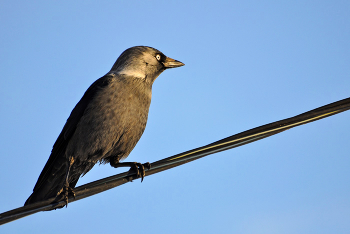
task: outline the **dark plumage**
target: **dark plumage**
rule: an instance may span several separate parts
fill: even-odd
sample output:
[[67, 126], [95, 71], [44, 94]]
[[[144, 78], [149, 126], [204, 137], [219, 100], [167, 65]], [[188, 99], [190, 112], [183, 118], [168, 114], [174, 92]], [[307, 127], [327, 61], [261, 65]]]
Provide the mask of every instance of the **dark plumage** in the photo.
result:
[[63, 129], [53, 147], [50, 157], [40, 175], [31, 195], [27, 200], [25, 205], [63, 195], [67, 200], [67, 190], [74, 188], [79, 178], [90, 170], [97, 162], [108, 163], [115, 167], [124, 166], [118, 162], [127, 157], [141, 137], [146, 125], [151, 98], [152, 85], [155, 80], [165, 69], [185, 65], [180, 62], [167, 57], [159, 51], [151, 47], [137, 46], [124, 51], [107, 74], [94, 82], [88, 89], [72, 111]]

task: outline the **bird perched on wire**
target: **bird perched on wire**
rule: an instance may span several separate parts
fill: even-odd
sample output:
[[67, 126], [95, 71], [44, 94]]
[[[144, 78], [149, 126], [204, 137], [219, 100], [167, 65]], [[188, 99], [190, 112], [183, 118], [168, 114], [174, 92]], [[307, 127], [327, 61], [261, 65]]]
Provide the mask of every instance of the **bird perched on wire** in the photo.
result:
[[[150, 47], [142, 46], [136, 46], [125, 50], [118, 58], [109, 72], [104, 76], [95, 81], [87, 90], [81, 99], [74, 108], [54, 145], [50, 156], [36, 183], [32, 193], [25, 203], [25, 205], [55, 197], [55, 201], [65, 200], [67, 205], [69, 192], [74, 195], [73, 189], [79, 178], [93, 168], [97, 162], [108, 163], [113, 167], [127, 166], [136, 171], [138, 176], [143, 179], [145, 172], [144, 166], [140, 163], [128, 162], [121, 163], [120, 160], [125, 159], [136, 145], [144, 131], [147, 121], [152, 92], [152, 85], [156, 78], [166, 69], [184, 66], [181, 62], [168, 57], [158, 50]], [[144, 165], [150, 167], [149, 163]]]

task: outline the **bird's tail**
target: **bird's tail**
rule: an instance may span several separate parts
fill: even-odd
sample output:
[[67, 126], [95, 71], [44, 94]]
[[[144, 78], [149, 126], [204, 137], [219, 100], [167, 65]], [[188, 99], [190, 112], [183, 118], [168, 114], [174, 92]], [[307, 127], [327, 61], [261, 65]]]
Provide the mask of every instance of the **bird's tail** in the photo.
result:
[[69, 170], [69, 163], [66, 158], [61, 156], [62, 157], [50, 157], [45, 166], [39, 177], [37, 182], [33, 190], [33, 192], [26, 201], [25, 204], [26, 205], [44, 200], [55, 197], [60, 193], [66, 181], [67, 174]]

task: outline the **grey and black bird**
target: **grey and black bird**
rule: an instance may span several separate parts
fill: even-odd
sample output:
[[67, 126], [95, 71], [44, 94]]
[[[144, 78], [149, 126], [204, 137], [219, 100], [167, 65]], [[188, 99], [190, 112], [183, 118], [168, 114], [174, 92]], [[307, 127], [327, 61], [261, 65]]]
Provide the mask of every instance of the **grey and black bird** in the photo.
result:
[[165, 69], [183, 66], [181, 62], [168, 57], [158, 50], [150, 47], [142, 46], [136, 46], [125, 50], [118, 58], [109, 72], [94, 82], [88, 89], [72, 111], [54, 145], [50, 156], [36, 183], [32, 193], [25, 203], [25, 205], [55, 197], [57, 201], [62, 200], [68, 201], [68, 192], [73, 193], [72, 189], [76, 186], [78, 179], [94, 167], [96, 163], [109, 163], [113, 167], [130, 166], [143, 179], [145, 169], [141, 163], [121, 163], [120, 161], [128, 156], [139, 140], [145, 129], [151, 100], [153, 82]]

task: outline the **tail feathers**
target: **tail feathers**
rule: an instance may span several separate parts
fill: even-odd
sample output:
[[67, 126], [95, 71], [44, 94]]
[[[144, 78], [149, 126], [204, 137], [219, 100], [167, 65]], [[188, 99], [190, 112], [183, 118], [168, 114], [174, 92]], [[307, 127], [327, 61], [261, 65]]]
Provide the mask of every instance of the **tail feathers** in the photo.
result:
[[58, 158], [55, 162], [48, 165], [49, 161], [48, 161], [40, 175], [38, 180], [33, 190], [33, 192], [27, 200], [26, 199], [25, 205], [45, 200], [51, 198], [56, 197], [61, 191], [65, 183], [67, 174], [69, 167], [67, 160], [63, 158]]

